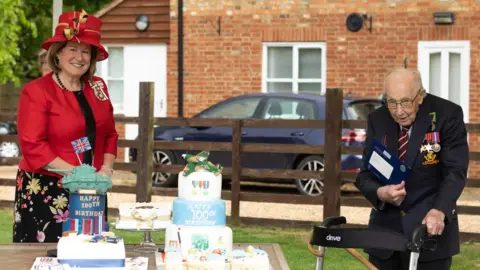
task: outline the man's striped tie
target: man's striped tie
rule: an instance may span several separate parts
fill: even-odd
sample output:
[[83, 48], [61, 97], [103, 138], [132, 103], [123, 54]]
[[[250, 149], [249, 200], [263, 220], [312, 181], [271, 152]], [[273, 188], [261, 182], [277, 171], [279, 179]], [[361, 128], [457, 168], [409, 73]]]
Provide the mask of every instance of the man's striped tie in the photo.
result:
[[409, 128], [405, 127], [402, 127], [401, 131], [400, 131], [398, 144], [399, 146], [399, 157], [402, 161], [404, 160], [408, 145], [408, 138], [409, 140], [408, 132]]

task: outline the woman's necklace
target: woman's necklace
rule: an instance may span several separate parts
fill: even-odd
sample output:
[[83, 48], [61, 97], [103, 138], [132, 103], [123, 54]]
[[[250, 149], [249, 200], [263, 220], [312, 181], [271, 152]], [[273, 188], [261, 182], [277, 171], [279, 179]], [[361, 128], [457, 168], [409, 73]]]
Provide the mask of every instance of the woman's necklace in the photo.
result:
[[[60, 79], [58, 73], [55, 73], [55, 76], [61, 88], [68, 91], [68, 90], [64, 85]], [[80, 83], [80, 91], [82, 91], [84, 86], [84, 82], [81, 78]]]

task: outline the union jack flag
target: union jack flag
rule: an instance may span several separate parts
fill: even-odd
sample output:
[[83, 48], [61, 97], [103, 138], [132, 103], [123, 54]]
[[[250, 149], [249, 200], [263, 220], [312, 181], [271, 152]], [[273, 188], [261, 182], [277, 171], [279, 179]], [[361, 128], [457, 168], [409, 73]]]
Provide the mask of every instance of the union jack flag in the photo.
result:
[[72, 141], [71, 143], [74, 149], [77, 154], [82, 153], [91, 149], [91, 146], [87, 137], [84, 137], [77, 140]]

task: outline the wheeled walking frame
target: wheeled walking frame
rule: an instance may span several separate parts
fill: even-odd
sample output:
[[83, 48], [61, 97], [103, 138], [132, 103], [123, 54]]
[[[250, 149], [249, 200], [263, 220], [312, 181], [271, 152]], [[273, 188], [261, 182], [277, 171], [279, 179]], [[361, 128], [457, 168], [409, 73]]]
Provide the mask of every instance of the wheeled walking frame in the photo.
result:
[[[349, 253], [363, 263], [369, 269], [374, 270], [378, 269], [354, 248], [368, 248], [383, 249], [397, 251], [411, 251], [410, 257], [409, 270], [416, 270], [419, 256], [421, 250], [436, 250], [436, 243], [432, 240], [428, 240], [428, 248], [425, 244], [424, 239], [427, 233], [427, 229], [426, 225], [422, 225], [416, 228], [413, 232], [411, 241], [403, 235], [396, 232], [385, 230], [378, 230], [367, 228], [330, 228], [333, 226], [338, 226], [346, 223], [346, 218], [342, 216], [327, 217], [319, 226], [314, 226], [312, 236], [308, 245], [309, 251], [317, 257], [317, 261], [316, 270], [322, 270], [326, 251], [326, 247], [342, 248], [346, 249]], [[318, 249], [313, 247], [318, 245]]]

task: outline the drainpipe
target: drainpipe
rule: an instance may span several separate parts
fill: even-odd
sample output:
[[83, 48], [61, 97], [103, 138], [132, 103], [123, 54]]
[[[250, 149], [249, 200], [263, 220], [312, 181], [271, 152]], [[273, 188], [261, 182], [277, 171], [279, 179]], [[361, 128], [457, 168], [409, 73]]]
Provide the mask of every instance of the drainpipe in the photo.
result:
[[53, 0], [53, 4], [52, 21], [52, 30], [53, 36], [55, 33], [55, 29], [58, 22], [58, 19], [61, 14], [62, 14], [63, 8], [63, 0]]
[[184, 55], [183, 40], [183, 0], [178, 0], [178, 117], [183, 117], [183, 61]]

